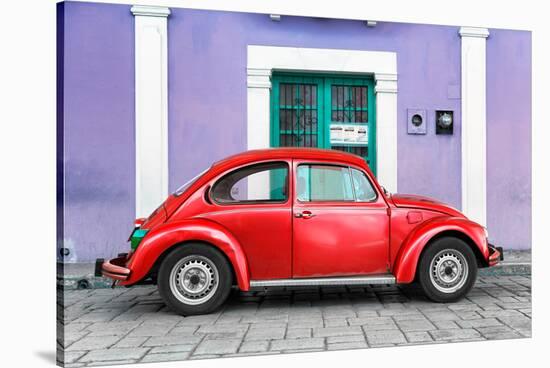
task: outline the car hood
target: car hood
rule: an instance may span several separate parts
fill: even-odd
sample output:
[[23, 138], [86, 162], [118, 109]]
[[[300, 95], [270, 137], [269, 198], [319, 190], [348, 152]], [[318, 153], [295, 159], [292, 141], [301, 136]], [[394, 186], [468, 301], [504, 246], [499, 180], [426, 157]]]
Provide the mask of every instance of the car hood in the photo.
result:
[[392, 194], [391, 199], [395, 206], [401, 208], [413, 208], [434, 211], [446, 214], [450, 216], [465, 217], [461, 212], [451, 206], [444, 203], [436, 200], [432, 198], [424, 196], [404, 194]]

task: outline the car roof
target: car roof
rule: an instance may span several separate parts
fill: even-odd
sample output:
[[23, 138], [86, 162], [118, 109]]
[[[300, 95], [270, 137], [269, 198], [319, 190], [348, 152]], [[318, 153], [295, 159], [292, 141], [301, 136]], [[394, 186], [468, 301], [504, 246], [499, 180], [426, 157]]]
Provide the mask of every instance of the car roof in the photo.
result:
[[228, 157], [213, 164], [213, 168], [222, 166], [224, 167], [243, 164], [251, 162], [272, 159], [305, 159], [318, 160], [316, 159], [331, 160], [349, 163], [357, 165], [364, 165], [365, 161], [362, 157], [349, 153], [335, 150], [314, 148], [287, 147], [285, 148], [271, 148], [245, 151]]
[[183, 195], [176, 197], [172, 196], [171, 200], [177, 200], [180, 204], [199, 188], [220, 174], [235, 167], [253, 163], [258, 161], [299, 159], [308, 160], [323, 160], [334, 161], [338, 163], [349, 164], [365, 168], [373, 179], [375, 177], [363, 158], [353, 154], [335, 150], [311, 148], [294, 148], [272, 148], [246, 151], [228, 157], [215, 163], [188, 188]]

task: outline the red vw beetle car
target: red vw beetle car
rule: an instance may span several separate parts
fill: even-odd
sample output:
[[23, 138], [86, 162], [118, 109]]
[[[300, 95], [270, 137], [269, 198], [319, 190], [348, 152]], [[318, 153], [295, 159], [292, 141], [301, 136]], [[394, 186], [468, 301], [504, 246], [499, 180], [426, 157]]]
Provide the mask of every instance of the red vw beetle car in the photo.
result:
[[435, 302], [448, 302], [460, 299], [470, 290], [476, 279], [478, 268], [492, 266], [502, 260], [502, 249], [488, 244], [486, 228], [468, 219], [456, 209], [430, 198], [408, 195], [389, 194], [379, 185], [362, 157], [338, 151], [315, 149], [283, 148], [250, 151], [235, 155], [218, 162], [173, 193], [146, 219], [137, 219], [131, 237], [131, 251], [109, 261], [97, 259], [96, 274], [112, 278], [120, 285], [128, 286], [143, 283], [156, 283], [161, 296], [170, 308], [183, 315], [209, 313], [223, 304], [235, 284], [243, 292], [255, 288], [301, 286], [389, 284], [419, 282], [426, 295]]

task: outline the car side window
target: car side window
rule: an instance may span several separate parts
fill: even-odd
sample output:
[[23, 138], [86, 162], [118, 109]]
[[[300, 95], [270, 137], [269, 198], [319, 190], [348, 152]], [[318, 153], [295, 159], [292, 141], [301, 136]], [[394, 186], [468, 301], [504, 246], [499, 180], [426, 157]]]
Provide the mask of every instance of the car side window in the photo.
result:
[[354, 201], [352, 182], [348, 167], [329, 165], [308, 164], [306, 165], [299, 165], [297, 169], [297, 196], [298, 200], [303, 202], [326, 201]]
[[283, 202], [287, 200], [288, 194], [288, 165], [284, 162], [272, 162], [253, 165], [238, 169], [224, 176], [214, 184], [210, 193], [212, 201], [222, 204], [231, 204], [265, 202]]
[[362, 171], [352, 168], [351, 170], [356, 201], [361, 202], [370, 202], [375, 200], [377, 196], [376, 192], [367, 177]]

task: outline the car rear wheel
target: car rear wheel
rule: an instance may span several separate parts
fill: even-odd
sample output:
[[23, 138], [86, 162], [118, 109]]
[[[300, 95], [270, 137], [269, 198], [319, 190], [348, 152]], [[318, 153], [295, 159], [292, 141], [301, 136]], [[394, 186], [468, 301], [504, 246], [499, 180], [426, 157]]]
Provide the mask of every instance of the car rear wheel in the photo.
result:
[[171, 251], [162, 262], [158, 276], [158, 287], [160, 295], [168, 306], [177, 313], [183, 315], [205, 314], [214, 311], [224, 303], [228, 296], [232, 285], [232, 275], [230, 266], [225, 258], [218, 250], [211, 246], [203, 244], [186, 244]]
[[461, 299], [470, 291], [474, 284], [477, 276], [477, 264], [475, 255], [470, 247], [465, 242], [460, 239], [451, 237], [447, 237], [438, 239], [428, 246], [428, 248], [422, 254], [417, 272], [419, 281], [422, 288], [427, 297], [436, 302], [453, 302]]

